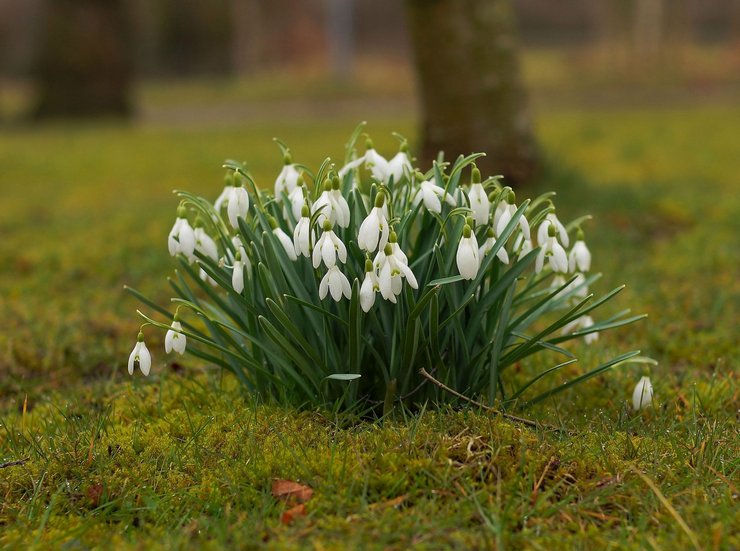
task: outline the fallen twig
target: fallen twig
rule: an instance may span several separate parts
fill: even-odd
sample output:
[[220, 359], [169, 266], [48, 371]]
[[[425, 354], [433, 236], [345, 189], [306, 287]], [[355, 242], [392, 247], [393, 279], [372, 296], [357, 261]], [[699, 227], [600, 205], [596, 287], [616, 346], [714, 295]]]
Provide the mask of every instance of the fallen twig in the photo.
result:
[[26, 458], [12, 461], [0, 464], [0, 469], [2, 469], [15, 466], [19, 466], [23, 465], [30, 460], [30, 456]]
[[520, 423], [533, 428], [545, 428], [549, 430], [560, 430], [555, 427], [540, 424], [535, 421], [503, 412], [467, 397], [444, 384], [436, 379], [423, 368], [420, 368], [420, 374], [438, 387], [467, 402], [495, 415], [497, 415], [515, 422]]

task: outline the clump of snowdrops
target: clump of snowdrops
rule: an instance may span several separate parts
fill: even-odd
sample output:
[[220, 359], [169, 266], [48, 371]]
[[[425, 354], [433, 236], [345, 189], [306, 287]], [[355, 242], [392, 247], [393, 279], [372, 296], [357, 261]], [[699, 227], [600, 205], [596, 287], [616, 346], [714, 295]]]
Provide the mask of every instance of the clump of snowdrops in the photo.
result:
[[[430, 167], [417, 167], [402, 136], [399, 151], [389, 161], [378, 153], [368, 136], [360, 149], [361, 124], [348, 141], [345, 161], [337, 166], [329, 158], [315, 171], [294, 161], [290, 149], [278, 140], [284, 163], [269, 191], [254, 180], [245, 164], [227, 160], [224, 189], [215, 201], [177, 190], [180, 202], [168, 241], [169, 252], [180, 266], [169, 280], [174, 296], [168, 309], [129, 289], [156, 314], [138, 313], [145, 320], [128, 363], [129, 374], [137, 368], [148, 375], [152, 362], [142, 334], [148, 324], [166, 331], [165, 352], [187, 353], [234, 374], [250, 393], [283, 403], [387, 410], [397, 404], [413, 405], [459, 400], [447, 389], [503, 406], [530, 406], [636, 356], [638, 351], [623, 354], [563, 383], [557, 370], [578, 360], [564, 345], [578, 338], [592, 345], [603, 332], [641, 319], [625, 311], [600, 319], [595, 311], [617, 294], [621, 287], [597, 298], [588, 289], [599, 276], [590, 273], [591, 257], [581, 226], [587, 215], [564, 225], [558, 217], [551, 193], [521, 201], [500, 176], [482, 176], [475, 164], [481, 153], [446, 161], [441, 157]], [[518, 382], [507, 376], [514, 365], [542, 351], [562, 359]]]

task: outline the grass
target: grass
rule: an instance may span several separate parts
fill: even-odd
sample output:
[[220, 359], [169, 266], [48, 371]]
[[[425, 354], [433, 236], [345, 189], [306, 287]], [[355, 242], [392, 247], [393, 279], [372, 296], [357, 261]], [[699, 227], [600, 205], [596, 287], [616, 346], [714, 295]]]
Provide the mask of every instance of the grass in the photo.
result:
[[[739, 109], [696, 105], [692, 108], [549, 110], [538, 117], [540, 134], [552, 163], [540, 187], [558, 189], [561, 219], [591, 212], [596, 218], [585, 227], [597, 270], [606, 273], [601, 289], [627, 281], [629, 285], [618, 305], [649, 313], [647, 322], [604, 337], [585, 356], [593, 363], [630, 344], [660, 361], [652, 373], [658, 405], [641, 415], [632, 414], [625, 404], [642, 370], [633, 366], [591, 381], [528, 414], [563, 428], [563, 432], [532, 431], [472, 409], [447, 409], [371, 423], [322, 412], [300, 412], [246, 401], [231, 380], [186, 359], [175, 365], [163, 355], [161, 342], [148, 342], [156, 357], [152, 378], [130, 380], [124, 366], [136, 333], [135, 303], [121, 292], [125, 282], [165, 301], [164, 275], [172, 268], [164, 240], [174, 215], [173, 187], [214, 196], [220, 189], [220, 162], [226, 157], [247, 158], [259, 181], [270, 183], [280, 160], [271, 136], [286, 139], [298, 159], [316, 166], [327, 144], [341, 145], [359, 116], [212, 125], [104, 124], [11, 129], [0, 133], [0, 257], [6, 261], [0, 276], [0, 463], [22, 462], [0, 469], [0, 547], [85, 547], [158, 548], [207, 547], [328, 548], [568, 548], [727, 549], [739, 547], [738, 526], [737, 342], [739, 198], [737, 194]], [[280, 520], [287, 505], [270, 495], [274, 477], [299, 481], [315, 489], [304, 516], [287, 525]], [[393, 129], [414, 137], [412, 119], [376, 117], [369, 126], [380, 150], [391, 152]]]

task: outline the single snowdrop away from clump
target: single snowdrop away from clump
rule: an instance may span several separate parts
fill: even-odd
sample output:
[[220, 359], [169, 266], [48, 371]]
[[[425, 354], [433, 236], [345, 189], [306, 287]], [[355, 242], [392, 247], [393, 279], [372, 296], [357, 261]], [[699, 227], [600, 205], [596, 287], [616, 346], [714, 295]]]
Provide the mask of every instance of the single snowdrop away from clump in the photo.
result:
[[647, 408], [651, 405], [653, 397], [653, 387], [650, 378], [647, 376], [642, 376], [635, 387], [632, 396], [632, 400], [633, 410], [638, 411]]

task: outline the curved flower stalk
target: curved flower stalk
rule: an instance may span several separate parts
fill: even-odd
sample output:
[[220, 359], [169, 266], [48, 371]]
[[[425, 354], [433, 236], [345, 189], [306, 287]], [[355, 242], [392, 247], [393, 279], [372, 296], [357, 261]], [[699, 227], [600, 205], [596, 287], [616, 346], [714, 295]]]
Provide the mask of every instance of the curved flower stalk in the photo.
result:
[[[596, 278], [583, 275], [591, 269], [591, 254], [580, 232], [567, 252], [567, 232], [555, 215], [548, 195], [516, 204], [514, 192], [494, 179], [485, 179], [474, 165], [478, 153], [438, 163], [431, 169], [414, 167], [406, 142], [389, 162], [367, 141], [364, 155], [338, 171], [328, 159], [316, 170], [294, 163], [283, 143], [283, 166], [274, 184], [259, 185], [241, 162], [227, 161], [224, 190], [214, 203], [182, 190], [175, 224], [168, 236], [168, 248], [179, 268], [171, 282], [177, 307], [174, 315], [131, 289], [160, 319], [140, 312], [146, 323], [163, 330], [166, 352], [183, 353], [233, 373], [250, 393], [292, 404], [353, 407], [370, 404], [417, 406], [425, 402], [451, 399], [417, 375], [423, 366], [446, 386], [492, 405], [502, 398], [501, 407], [535, 404], [638, 354], [632, 351], [591, 369], [567, 384], [552, 380], [552, 388], [534, 396], [530, 388], [541, 388], [550, 370], [524, 376], [541, 364], [526, 361], [541, 350], [572, 356], [564, 343], [583, 338], [592, 345], [605, 331], [641, 319], [623, 314], [600, 321], [596, 307], [617, 293], [593, 300], [588, 288]], [[128, 361], [129, 372], [150, 373], [151, 357], [140, 335]], [[377, 182], [350, 185], [348, 172], [362, 165]], [[184, 308], [193, 311], [199, 322], [183, 326], [179, 317]], [[535, 250], [528, 220], [538, 225]], [[519, 366], [517, 378], [507, 379], [512, 366]], [[359, 129], [347, 144], [353, 149]], [[501, 384], [512, 390], [504, 395]]]

